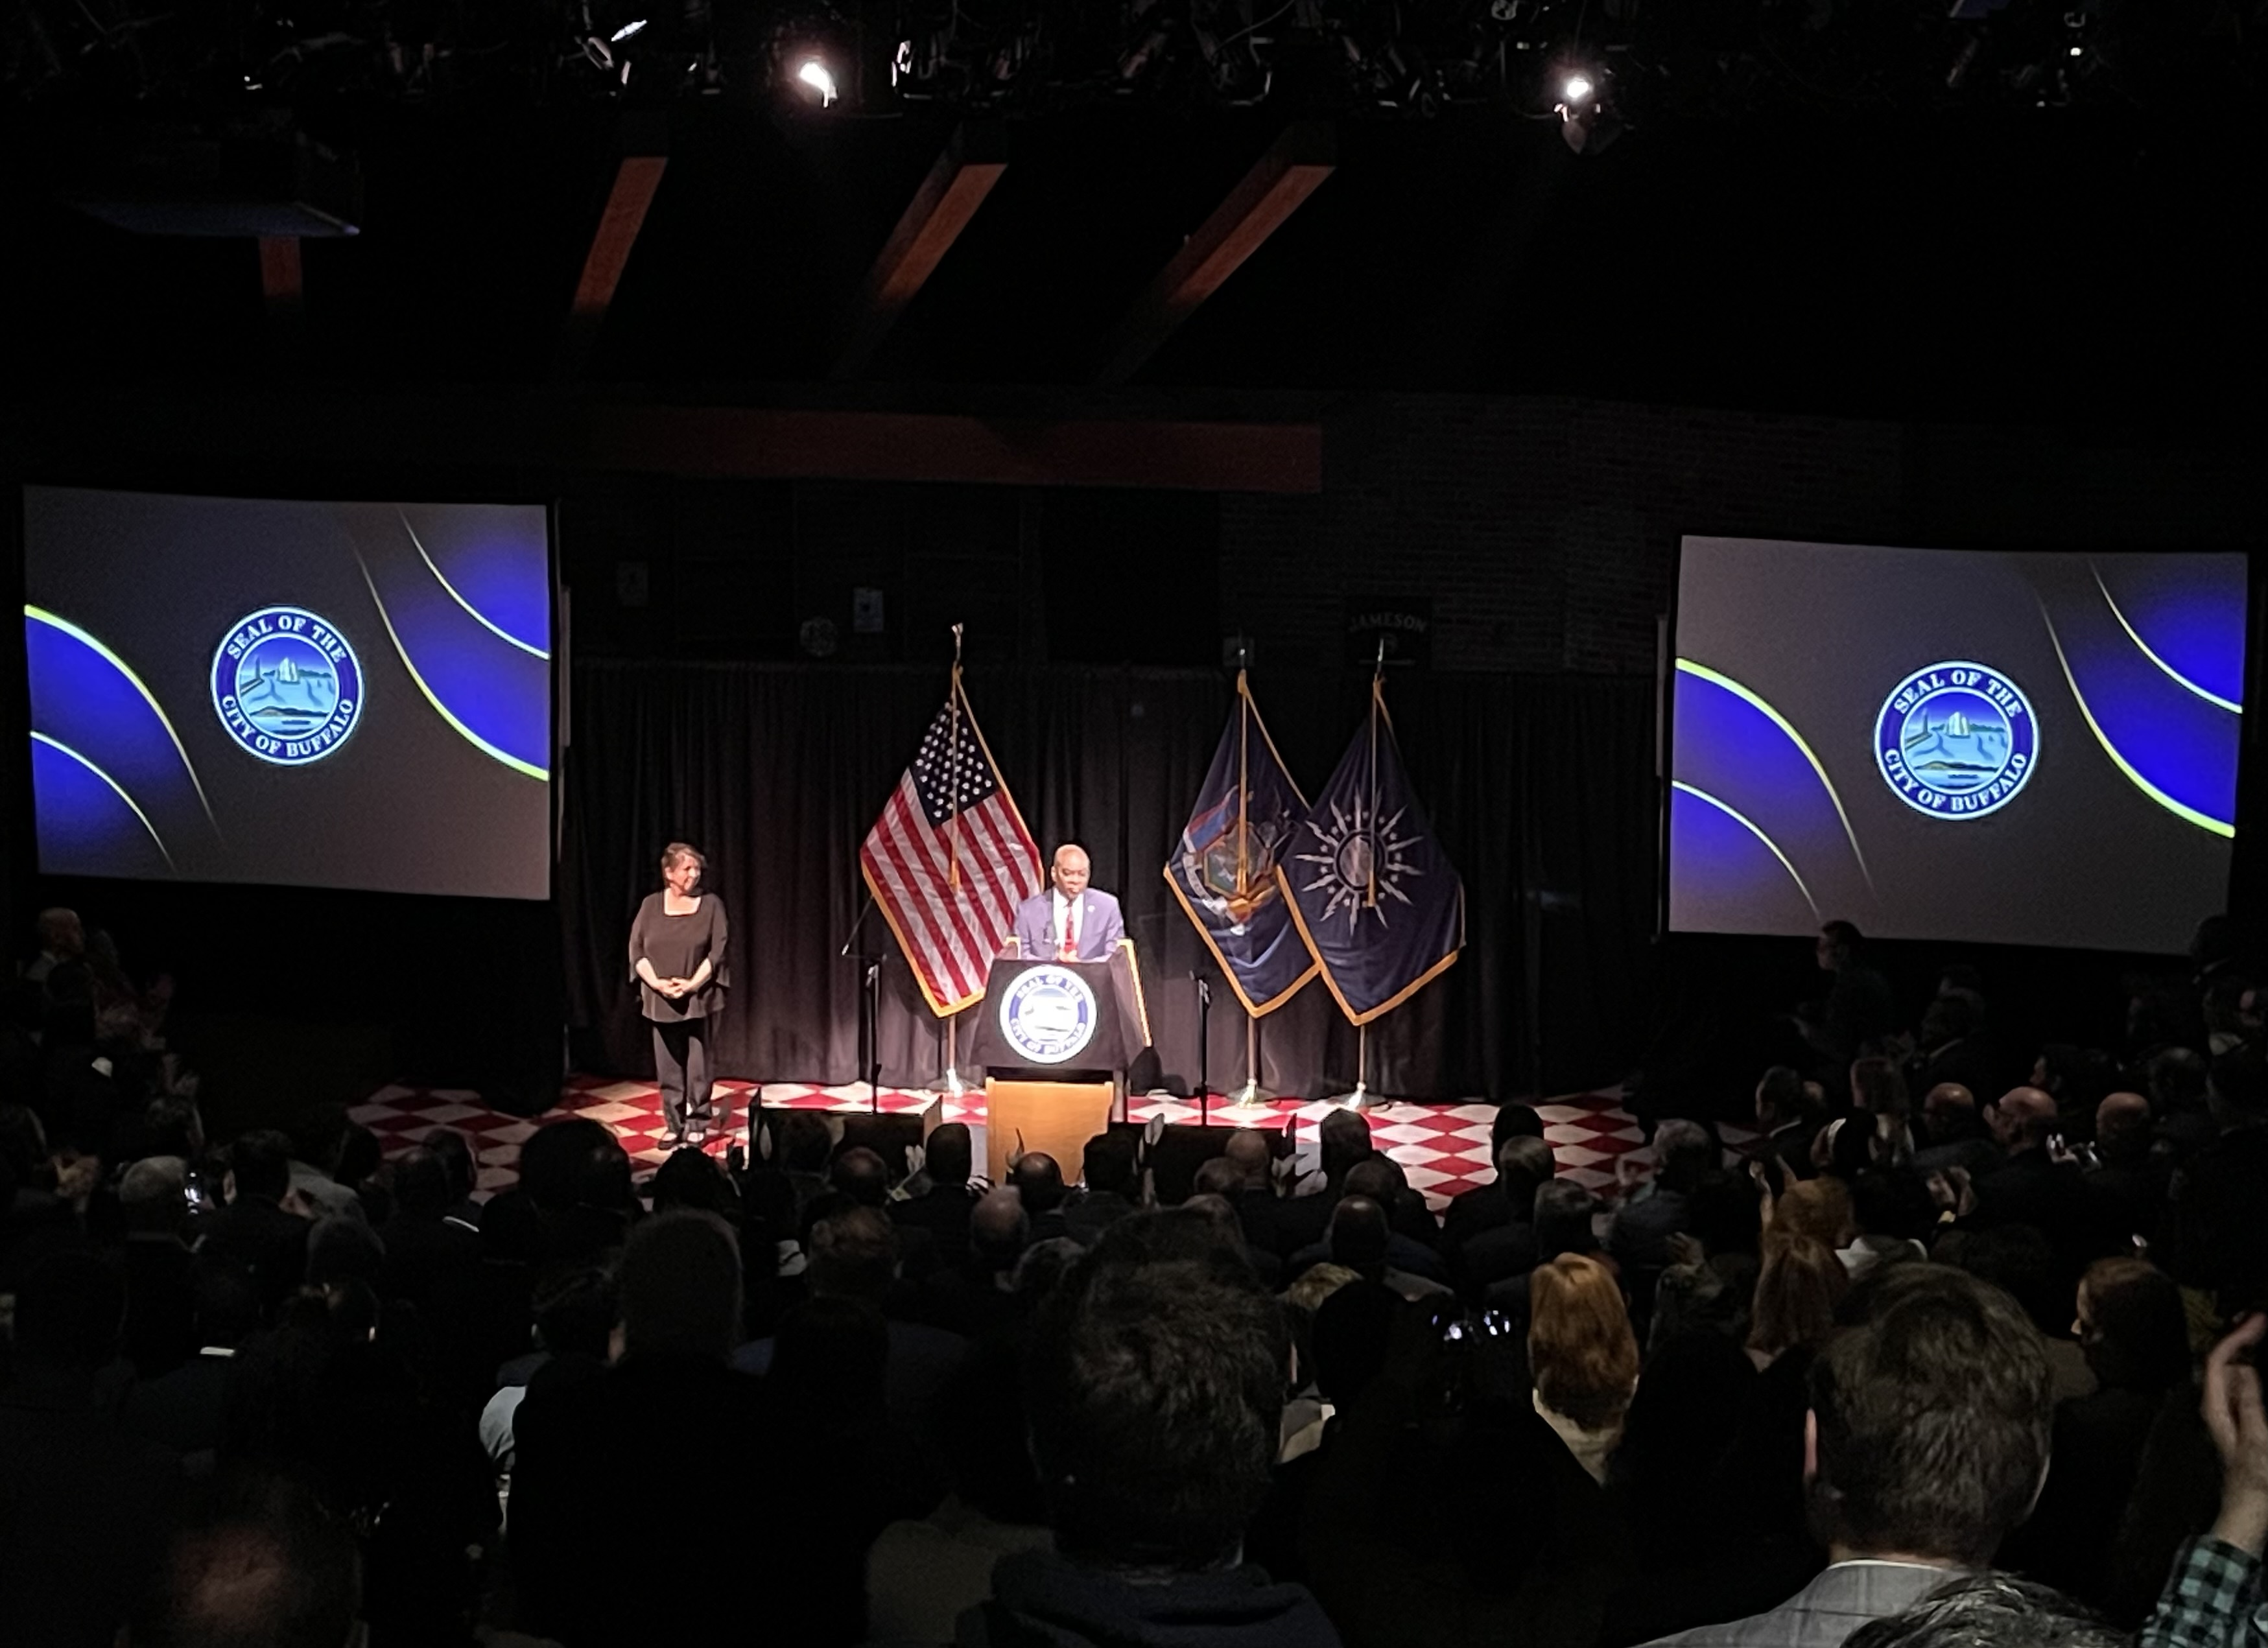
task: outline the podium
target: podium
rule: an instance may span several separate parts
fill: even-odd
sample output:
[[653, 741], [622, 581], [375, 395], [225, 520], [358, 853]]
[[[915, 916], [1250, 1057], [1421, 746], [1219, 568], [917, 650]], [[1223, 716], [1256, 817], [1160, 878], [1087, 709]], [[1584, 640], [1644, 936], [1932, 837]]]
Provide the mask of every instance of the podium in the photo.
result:
[[1130, 946], [1123, 944], [1106, 959], [1092, 962], [1005, 957], [992, 963], [966, 1057], [986, 1070], [988, 1174], [995, 1184], [1005, 1183], [1010, 1155], [1036, 1150], [1055, 1158], [1069, 1179], [1076, 1176], [1085, 1142], [1106, 1129], [1123, 1072], [1151, 1043], [1137, 964]]

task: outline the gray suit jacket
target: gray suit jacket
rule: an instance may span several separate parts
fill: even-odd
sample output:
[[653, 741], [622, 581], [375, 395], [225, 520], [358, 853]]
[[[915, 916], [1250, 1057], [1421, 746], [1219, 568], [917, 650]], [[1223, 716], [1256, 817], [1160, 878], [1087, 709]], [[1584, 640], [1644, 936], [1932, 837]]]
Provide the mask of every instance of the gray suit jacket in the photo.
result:
[[1790, 1600], [1767, 1612], [1722, 1624], [1701, 1627], [1658, 1639], [1647, 1648], [1838, 1648], [1861, 1624], [1906, 1610], [1939, 1586], [1962, 1577], [1962, 1570], [1859, 1559], [1831, 1565]]
[[[1078, 924], [1078, 960], [1093, 960], [1106, 958], [1123, 934], [1123, 923], [1117, 900], [1112, 894], [1090, 888], [1081, 894]], [[1024, 901], [1017, 913], [1014, 931], [1023, 958], [1054, 958], [1060, 940], [1056, 930], [1052, 889]]]

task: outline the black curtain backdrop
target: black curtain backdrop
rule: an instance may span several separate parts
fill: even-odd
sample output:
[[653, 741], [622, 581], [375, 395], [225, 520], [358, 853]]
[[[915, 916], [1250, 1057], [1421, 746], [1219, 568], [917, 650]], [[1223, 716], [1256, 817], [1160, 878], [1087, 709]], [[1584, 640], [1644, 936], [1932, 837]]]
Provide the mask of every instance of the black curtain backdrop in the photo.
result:
[[[698, 845], [732, 923], [733, 989], [711, 1040], [716, 1069], [727, 1077], [836, 1083], [858, 1079], [858, 964], [838, 956], [865, 902], [857, 850], [946, 689], [939, 669], [593, 661], [573, 670], [559, 901], [575, 1056], [583, 1068], [644, 1075], [652, 1065], [625, 961], [628, 925], [673, 838]], [[1467, 886], [1469, 945], [1454, 968], [1370, 1030], [1368, 1082], [1382, 1094], [1443, 1100], [1565, 1092], [1617, 1078], [1636, 1060], [1646, 1027], [1638, 1000], [1653, 927], [1656, 816], [1653, 681], [1623, 677], [1420, 674], [1390, 679], [1387, 694], [1414, 782]], [[976, 718], [1043, 852], [1075, 838], [1092, 854], [1095, 885], [1120, 896], [1143, 971], [1159, 1065], [1136, 1077], [1194, 1090], [1200, 1072], [1197, 974], [1214, 981], [1209, 1077], [1221, 1090], [1245, 1075], [1244, 1019], [1161, 876], [1231, 707], [1231, 681], [1215, 672], [1035, 667], [970, 670], [966, 680]], [[1254, 691], [1294, 777], [1312, 793], [1361, 723], [1367, 677], [1336, 670], [1256, 673]], [[1262, 1082], [1279, 1093], [1317, 1097], [1352, 1085], [1358, 1039], [1319, 981], [1261, 1024]], [[924, 1085], [943, 1069], [943, 1026], [928, 1013], [878, 914], [859, 929], [865, 947], [886, 953], [880, 1036], [885, 1082]]]

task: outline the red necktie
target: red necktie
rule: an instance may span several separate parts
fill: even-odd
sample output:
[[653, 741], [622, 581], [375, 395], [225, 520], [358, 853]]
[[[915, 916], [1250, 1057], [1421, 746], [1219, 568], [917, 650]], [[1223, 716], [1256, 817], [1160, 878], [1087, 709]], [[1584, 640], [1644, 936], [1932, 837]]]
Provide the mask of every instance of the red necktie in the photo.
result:
[[1078, 952], [1077, 932], [1078, 906], [1075, 901], [1066, 901], [1064, 927], [1059, 959], [1066, 960], [1076, 960]]

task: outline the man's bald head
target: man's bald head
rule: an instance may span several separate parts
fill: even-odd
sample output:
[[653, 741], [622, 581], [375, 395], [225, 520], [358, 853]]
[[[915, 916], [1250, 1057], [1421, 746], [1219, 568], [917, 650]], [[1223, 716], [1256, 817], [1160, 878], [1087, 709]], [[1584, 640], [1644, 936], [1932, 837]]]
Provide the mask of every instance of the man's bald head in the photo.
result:
[[1273, 1152], [1269, 1137], [1258, 1129], [1240, 1128], [1230, 1131], [1224, 1151], [1225, 1158], [1238, 1169], [1246, 1185], [1252, 1188], [1264, 1188], [1268, 1182]]
[[1925, 1097], [1922, 1114], [1933, 1143], [1942, 1144], [1975, 1136], [1979, 1130], [1977, 1101], [1972, 1091], [1960, 1083], [1936, 1084]]
[[1994, 1139], [2011, 1151], [2043, 1144], [2053, 1129], [2058, 1113], [2054, 1095], [2037, 1086], [2024, 1085], [2010, 1090], [1992, 1108], [1987, 1117]]
[[1965, 1111], [1973, 1114], [1976, 1108], [1975, 1096], [1968, 1087], [1959, 1083], [1940, 1083], [1930, 1090], [1924, 1100], [1925, 1115], [1933, 1117], [1945, 1112]]
[[2095, 1121], [2096, 1143], [2105, 1161], [2124, 1166], [2139, 1162], [2149, 1152], [2153, 1120], [2147, 1099], [2133, 1092], [2117, 1092], [2106, 1096], [2097, 1107]]
[[1029, 1221], [1020, 1193], [1012, 1188], [998, 1188], [986, 1193], [970, 1210], [970, 1246], [993, 1269], [1010, 1269], [1028, 1242]]
[[1348, 1195], [1336, 1204], [1329, 1221], [1329, 1240], [1331, 1261], [1374, 1280], [1386, 1263], [1390, 1228], [1386, 1210], [1379, 1202], [1366, 1196]]

